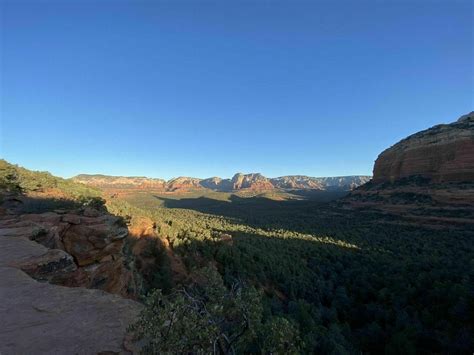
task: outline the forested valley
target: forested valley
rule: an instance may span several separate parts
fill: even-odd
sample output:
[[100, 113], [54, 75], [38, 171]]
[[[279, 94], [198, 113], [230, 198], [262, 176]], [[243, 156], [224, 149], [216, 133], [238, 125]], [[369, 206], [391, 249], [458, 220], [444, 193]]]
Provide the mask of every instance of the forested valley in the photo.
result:
[[[170, 198], [139, 193], [128, 198], [110, 200], [110, 210], [126, 216], [146, 215], [155, 222], [157, 235], [167, 240], [174, 253], [181, 259], [189, 272], [212, 266], [222, 278], [222, 282], [229, 290], [237, 282], [258, 291], [261, 308], [254, 336], [239, 344], [239, 352], [272, 351], [261, 343], [265, 338], [256, 331], [274, 322], [286, 335], [274, 343], [282, 352], [355, 353], [463, 353], [472, 348], [474, 255], [473, 230], [451, 228], [437, 229], [400, 223], [395, 217], [382, 215], [373, 211], [357, 212], [339, 209], [337, 203], [327, 204], [305, 200], [275, 200], [258, 197], [243, 198], [233, 195], [190, 198]], [[175, 283], [166, 253], [156, 243], [157, 268], [147, 275], [147, 290], [160, 289], [165, 296], [184, 286]]]
[[[341, 199], [331, 201], [286, 194], [245, 194], [221, 193], [155, 194], [150, 192], [110, 193], [55, 177], [47, 173], [33, 172], [2, 161], [0, 165], [0, 183], [6, 197], [17, 194], [35, 197], [23, 200], [22, 209], [27, 213], [48, 213], [62, 209], [82, 209], [86, 206], [120, 216], [123, 226], [128, 225], [132, 235], [126, 240], [123, 251], [141, 282], [137, 299], [146, 305], [139, 318], [129, 329], [131, 335], [145, 344], [142, 351], [146, 353], [285, 353], [366, 354], [468, 353], [473, 346], [472, 339], [474, 319], [474, 229], [468, 225], [438, 226], [409, 223], [401, 218], [372, 209], [355, 210], [346, 208]], [[133, 235], [134, 227], [149, 220], [147, 235]]]

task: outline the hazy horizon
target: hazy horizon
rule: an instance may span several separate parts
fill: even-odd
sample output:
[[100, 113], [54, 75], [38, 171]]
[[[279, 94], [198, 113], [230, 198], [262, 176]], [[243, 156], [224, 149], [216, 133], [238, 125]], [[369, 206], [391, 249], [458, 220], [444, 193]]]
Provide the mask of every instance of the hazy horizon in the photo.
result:
[[368, 175], [358, 174], [338, 176], [312, 176], [297, 174], [284, 175], [274, 176], [269, 176], [264, 174], [260, 172], [237, 172], [229, 176], [218, 176], [216, 175], [204, 177], [194, 176], [189, 175], [172, 177], [168, 179], [155, 176], [150, 176], [128, 175], [112, 175], [97, 173], [98, 174], [90, 173], [83, 173], [69, 177], [67, 178], [71, 178], [80, 175], [101, 176], [114, 177], [141, 178], [162, 179], [168, 181], [178, 178], [197, 178], [202, 180], [214, 178], [228, 179], [232, 179], [234, 175], [241, 174], [245, 175], [254, 174], [260, 174], [267, 178], [271, 179], [283, 177], [288, 176], [299, 176], [313, 178], [340, 178], [352, 176], [372, 176], [372, 174]]

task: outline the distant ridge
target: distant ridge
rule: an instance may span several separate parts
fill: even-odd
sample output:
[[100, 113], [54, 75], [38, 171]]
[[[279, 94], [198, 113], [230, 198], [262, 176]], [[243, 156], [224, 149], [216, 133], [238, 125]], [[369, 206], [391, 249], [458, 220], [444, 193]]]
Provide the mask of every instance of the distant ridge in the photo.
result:
[[96, 187], [116, 189], [135, 189], [167, 191], [168, 192], [188, 190], [205, 189], [227, 192], [243, 190], [253, 190], [260, 191], [276, 189], [287, 190], [305, 190], [309, 189], [316, 190], [349, 191], [369, 181], [372, 176], [352, 176], [330, 177], [311, 177], [300, 175], [285, 176], [273, 178], [268, 178], [259, 173], [253, 173], [247, 174], [237, 173], [230, 179], [225, 179], [218, 177], [214, 177], [203, 179], [188, 177], [178, 177], [167, 181], [163, 179], [142, 177], [109, 176], [100, 174], [81, 174], [72, 178], [73, 181]]

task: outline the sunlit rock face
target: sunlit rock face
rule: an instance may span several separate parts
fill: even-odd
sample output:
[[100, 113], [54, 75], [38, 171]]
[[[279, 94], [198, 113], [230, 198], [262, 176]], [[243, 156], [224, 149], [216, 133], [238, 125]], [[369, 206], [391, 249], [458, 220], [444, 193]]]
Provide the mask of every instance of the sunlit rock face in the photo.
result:
[[166, 181], [162, 179], [156, 179], [144, 177], [134, 177], [114, 176], [102, 175], [98, 174], [94, 175], [85, 174], [79, 174], [71, 179], [75, 182], [82, 183], [91, 186], [102, 188], [108, 188], [125, 189], [129, 188], [140, 189], [155, 189], [160, 190], [166, 188]]
[[247, 189], [262, 190], [269, 190], [274, 188], [269, 179], [258, 173], [246, 174], [236, 173], [231, 180], [232, 184], [233, 190]]
[[420, 176], [436, 183], [445, 182], [451, 182], [474, 181], [474, 112], [470, 112], [452, 124], [441, 124], [409, 136], [381, 153], [375, 163], [373, 177], [374, 183], [391, 182], [412, 176]]
[[168, 181], [166, 187], [167, 191], [176, 191], [183, 190], [198, 189], [201, 187], [200, 183], [201, 179], [197, 178], [187, 177], [179, 177]]
[[283, 176], [275, 178], [268, 178], [259, 173], [255, 173], [247, 174], [237, 173], [230, 179], [223, 179], [219, 177], [214, 177], [203, 179], [188, 177], [181, 177], [172, 179], [168, 181], [142, 177], [119, 177], [100, 175], [92, 175], [82, 174], [72, 178], [73, 181], [96, 187], [117, 193], [134, 190], [154, 191], [168, 193], [178, 193], [206, 189], [224, 192], [232, 192], [242, 190], [264, 191], [268, 190], [279, 189], [285, 190], [290, 189], [319, 190], [323, 191], [328, 190], [332, 190], [349, 191], [365, 183], [372, 178], [368, 176], [317, 177], [311, 177], [298, 175], [288, 176]]

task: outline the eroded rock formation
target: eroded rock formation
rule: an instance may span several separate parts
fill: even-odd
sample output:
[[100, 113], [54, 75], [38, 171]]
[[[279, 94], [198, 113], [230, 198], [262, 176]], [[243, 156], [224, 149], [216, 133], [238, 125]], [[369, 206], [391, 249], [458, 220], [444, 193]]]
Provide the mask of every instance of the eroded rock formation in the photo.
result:
[[73, 179], [75, 182], [84, 183], [93, 186], [101, 188], [114, 188], [121, 189], [125, 188], [146, 189], [156, 189], [160, 190], [166, 188], [166, 181], [162, 179], [156, 179], [144, 177], [132, 177], [112, 176], [96, 174], [96, 175], [81, 174], [74, 177]]
[[262, 191], [276, 189], [288, 190], [297, 189], [326, 190], [332, 190], [349, 191], [361, 185], [370, 180], [370, 176], [323, 177], [317, 178], [305, 176], [284, 176], [276, 178], [268, 178], [259, 173], [255, 173], [247, 174], [237, 173], [230, 179], [223, 179], [219, 177], [214, 177], [205, 179], [201, 179], [189, 177], [181, 177], [169, 180], [168, 183], [160, 179], [150, 179], [139, 177], [118, 177], [99, 175], [88, 175], [84, 174], [74, 177], [73, 181], [104, 189], [117, 191], [138, 190], [145, 190], [172, 193], [178, 193], [192, 190], [207, 189], [228, 192], [246, 190]]
[[128, 233], [120, 219], [100, 211], [89, 209], [35, 213], [20, 213], [24, 198], [19, 196], [2, 196], [3, 201], [14, 208], [3, 208], [0, 212], [0, 311], [2, 322], [0, 334], [0, 354], [61, 354], [65, 353], [86, 354], [109, 353], [131, 353], [126, 335], [127, 326], [136, 319], [142, 306], [138, 303], [121, 296], [134, 296], [132, 273], [125, 267], [126, 261], [122, 252], [123, 242]]
[[258, 173], [250, 174], [242, 174], [238, 173], [233, 176], [231, 181], [233, 190], [247, 189], [262, 190], [269, 190], [274, 188], [269, 179]]
[[[46, 279], [52, 282], [69, 286], [95, 288], [125, 296], [133, 296], [134, 290], [132, 273], [125, 266], [127, 262], [122, 252], [124, 240], [128, 234], [128, 230], [120, 218], [109, 214], [96, 212], [97, 216], [89, 216], [94, 213], [89, 209], [81, 211], [63, 211], [39, 213], [5, 215], [0, 222], [0, 236], [7, 237], [21, 236], [37, 242], [52, 250], [47, 254], [42, 256], [43, 260], [39, 264], [44, 265], [38, 269], [27, 265], [20, 268], [33, 277], [41, 280]], [[60, 272], [56, 272], [58, 266], [62, 266]], [[45, 272], [50, 269], [51, 275]]]
[[200, 184], [201, 179], [188, 177], [178, 177], [167, 182], [166, 189], [168, 191], [172, 192], [182, 190], [198, 189], [202, 187]]
[[346, 208], [362, 209], [368, 212], [376, 210], [390, 216], [398, 216], [406, 222], [436, 226], [448, 225], [452, 227], [474, 228], [474, 113], [471, 112], [452, 124], [439, 125], [415, 134], [401, 141], [380, 154], [375, 164], [373, 180], [351, 192], [341, 203]]
[[150, 218], [141, 216], [134, 216], [129, 224], [130, 239], [129, 243], [134, 262], [135, 271], [140, 275], [141, 287], [145, 292], [148, 288], [148, 284], [156, 277], [155, 273], [166, 273], [163, 269], [164, 262], [169, 273], [170, 282], [179, 283], [186, 279], [188, 275], [185, 265], [179, 256], [174, 253], [167, 239], [159, 236], [156, 224]]
[[451, 182], [474, 181], [474, 111], [463, 116], [456, 122], [449, 124], [442, 124], [409, 136], [381, 153], [375, 162], [373, 178], [375, 183], [386, 182], [393, 182], [399, 179], [417, 175], [435, 182]]

